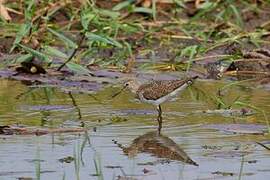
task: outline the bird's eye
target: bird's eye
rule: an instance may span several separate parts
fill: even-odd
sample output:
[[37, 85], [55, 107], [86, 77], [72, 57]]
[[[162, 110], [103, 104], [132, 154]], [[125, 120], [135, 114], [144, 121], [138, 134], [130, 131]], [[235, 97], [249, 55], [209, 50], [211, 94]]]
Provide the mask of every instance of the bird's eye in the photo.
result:
[[124, 87], [125, 85], [125, 87], [129, 86], [129, 83], [125, 83]]

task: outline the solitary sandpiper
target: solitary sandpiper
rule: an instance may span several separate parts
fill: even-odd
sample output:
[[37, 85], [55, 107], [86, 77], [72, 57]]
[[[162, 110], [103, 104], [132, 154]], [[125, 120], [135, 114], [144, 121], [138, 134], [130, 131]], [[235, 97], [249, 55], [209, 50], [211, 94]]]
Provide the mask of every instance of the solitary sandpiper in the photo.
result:
[[159, 124], [159, 131], [161, 130], [162, 126], [162, 113], [161, 104], [166, 101], [170, 100], [176, 96], [181, 92], [187, 87], [192, 84], [195, 79], [199, 77], [198, 76], [194, 76], [194, 77], [178, 80], [155, 80], [148, 83], [141, 83], [138, 81], [134, 80], [130, 80], [128, 81], [124, 84], [124, 88], [129, 88], [132, 92], [136, 94], [136, 98], [137, 98], [142, 102], [144, 102], [152, 104], [156, 106], [157, 107], [158, 115], [157, 119]]

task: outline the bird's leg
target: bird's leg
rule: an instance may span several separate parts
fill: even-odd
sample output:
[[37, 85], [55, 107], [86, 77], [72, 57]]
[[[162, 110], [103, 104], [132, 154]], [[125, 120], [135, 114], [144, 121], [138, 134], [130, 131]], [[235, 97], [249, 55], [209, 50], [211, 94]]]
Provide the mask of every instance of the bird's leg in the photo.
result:
[[162, 127], [162, 110], [160, 104], [157, 108], [158, 114], [157, 121], [158, 119], [158, 133], [160, 134]]

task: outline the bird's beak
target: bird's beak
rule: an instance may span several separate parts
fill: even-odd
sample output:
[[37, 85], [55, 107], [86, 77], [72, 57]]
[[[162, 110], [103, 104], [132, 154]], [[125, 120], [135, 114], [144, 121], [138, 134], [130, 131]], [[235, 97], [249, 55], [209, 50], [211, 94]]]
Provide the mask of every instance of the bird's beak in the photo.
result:
[[112, 95], [112, 98], [114, 98], [124, 91], [127, 87], [127, 85], [126, 85], [122, 87], [119, 91]]

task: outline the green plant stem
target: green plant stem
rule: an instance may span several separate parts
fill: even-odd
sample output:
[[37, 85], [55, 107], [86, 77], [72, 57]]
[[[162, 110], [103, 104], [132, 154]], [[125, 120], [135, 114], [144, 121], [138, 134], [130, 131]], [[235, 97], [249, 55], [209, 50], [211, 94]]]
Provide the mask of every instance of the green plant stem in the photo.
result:
[[244, 163], [244, 155], [242, 155], [241, 163], [240, 170], [238, 178], [238, 180], [241, 180], [242, 175], [243, 171]]

